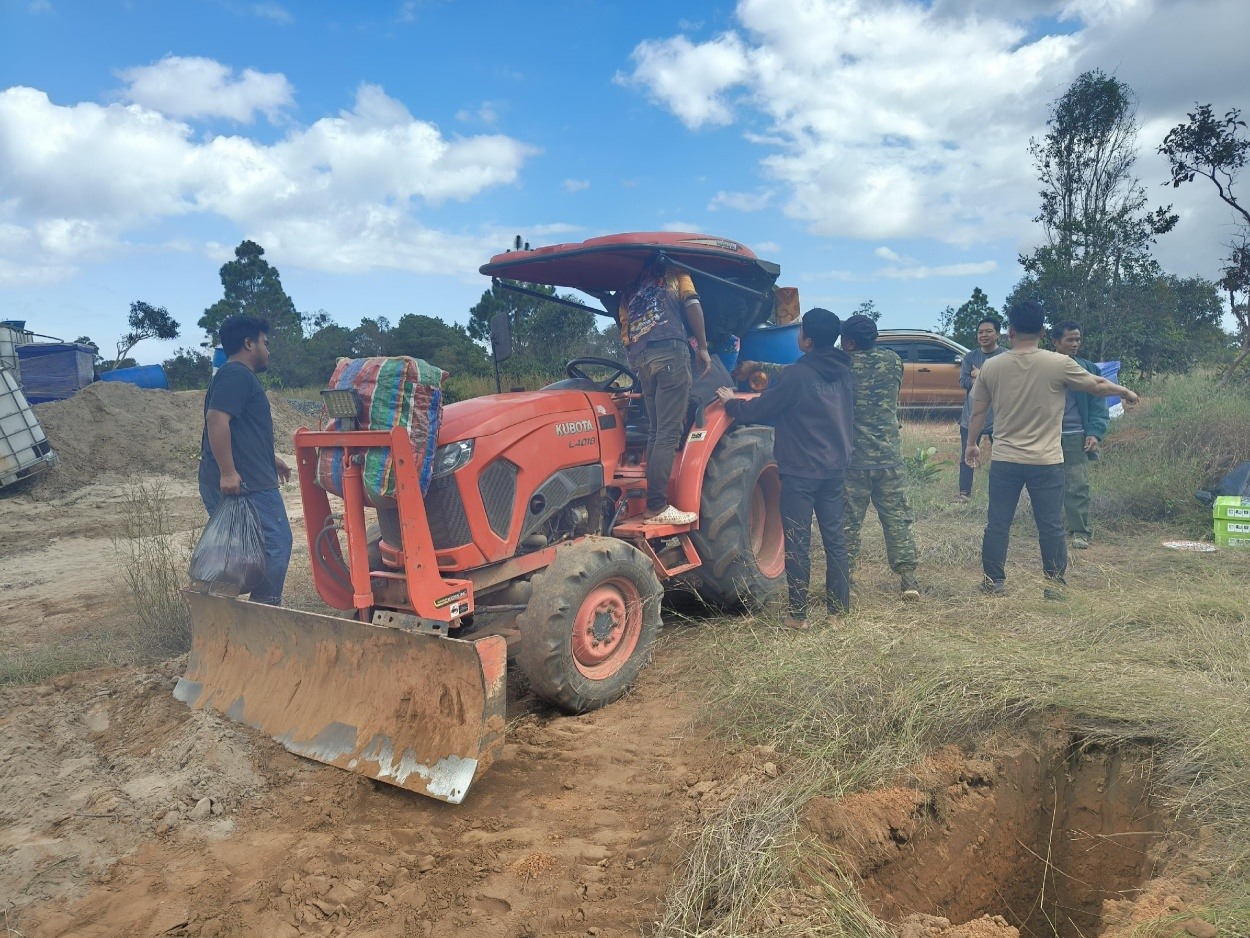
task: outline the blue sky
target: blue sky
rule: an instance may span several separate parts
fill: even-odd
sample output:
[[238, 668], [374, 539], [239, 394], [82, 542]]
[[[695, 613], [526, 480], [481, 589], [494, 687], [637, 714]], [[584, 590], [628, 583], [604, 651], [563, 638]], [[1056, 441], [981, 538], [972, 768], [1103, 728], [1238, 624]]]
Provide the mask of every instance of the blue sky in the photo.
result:
[[1140, 178], [1157, 204], [1174, 202], [1183, 220], [1156, 252], [1169, 271], [1214, 277], [1232, 229], [1229, 212], [1199, 183], [1174, 192], [1154, 148], [1196, 100], [1223, 109], [1250, 106], [1250, 68], [1239, 44], [1250, 31], [1250, 5], [1238, 0], [751, 0], [732, 3], [446, 0], [333, 3], [231, 0], [0, 0], [0, 318], [22, 318], [37, 332], [68, 338], [88, 334], [106, 349], [122, 333], [131, 300], [166, 306], [184, 327], [182, 340], [141, 344], [136, 357], [148, 363], [203, 338], [194, 322], [222, 294], [217, 271], [243, 237], [262, 243], [299, 310], [326, 310], [339, 323], [416, 312], [462, 323], [487, 284], [476, 268], [520, 233], [535, 245], [631, 230], [687, 230], [733, 237], [783, 266], [781, 282], [799, 287], [803, 308], [821, 304], [842, 313], [871, 298], [888, 326], [932, 327], [943, 307], [962, 303], [979, 285], [997, 306], [1020, 276], [1016, 256], [1036, 241], [1037, 186], [1027, 150], [1029, 137], [1043, 135], [1048, 104], [1084, 69], [1100, 67], [1132, 85], [1139, 97]]

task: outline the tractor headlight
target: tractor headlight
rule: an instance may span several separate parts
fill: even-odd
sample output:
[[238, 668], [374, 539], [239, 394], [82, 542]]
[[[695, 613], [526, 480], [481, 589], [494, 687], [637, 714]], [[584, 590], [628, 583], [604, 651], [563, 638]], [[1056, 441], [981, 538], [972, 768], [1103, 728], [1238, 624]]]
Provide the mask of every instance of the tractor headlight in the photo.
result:
[[453, 473], [468, 463], [472, 456], [474, 447], [474, 440], [470, 439], [443, 445], [436, 450], [432, 476], [436, 478]]

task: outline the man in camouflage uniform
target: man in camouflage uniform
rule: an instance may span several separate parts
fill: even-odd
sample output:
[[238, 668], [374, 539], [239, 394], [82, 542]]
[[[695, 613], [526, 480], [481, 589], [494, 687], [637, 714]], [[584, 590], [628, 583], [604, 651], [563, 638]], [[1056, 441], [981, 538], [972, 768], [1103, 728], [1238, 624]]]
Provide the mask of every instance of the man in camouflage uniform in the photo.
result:
[[888, 561], [894, 572], [900, 576], [902, 598], [907, 601], [919, 601], [920, 589], [915, 574], [918, 558], [912, 530], [914, 516], [905, 491], [897, 405], [903, 374], [903, 363], [894, 351], [876, 346], [877, 326], [868, 316], [858, 315], [849, 318], [843, 326], [841, 345], [852, 359], [855, 386], [853, 451], [846, 481], [845, 538], [852, 571], [860, 549], [862, 525], [870, 500], [875, 507], [883, 529]]

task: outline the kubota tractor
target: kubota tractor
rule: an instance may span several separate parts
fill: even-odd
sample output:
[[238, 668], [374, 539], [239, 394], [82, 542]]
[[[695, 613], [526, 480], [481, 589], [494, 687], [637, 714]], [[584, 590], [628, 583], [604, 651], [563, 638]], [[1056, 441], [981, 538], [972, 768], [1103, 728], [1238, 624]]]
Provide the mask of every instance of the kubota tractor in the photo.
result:
[[[566, 379], [538, 391], [490, 395], [448, 405], [443, 411], [431, 481], [422, 494], [419, 456], [405, 427], [370, 428], [349, 395], [327, 395], [329, 416], [367, 424], [356, 429], [298, 431], [294, 443], [313, 578], [321, 599], [352, 619], [267, 606], [189, 590], [194, 645], [176, 697], [267, 731], [291, 751], [452, 803], [460, 803], [473, 780], [488, 768], [503, 743], [507, 659], [511, 651], [535, 693], [570, 714], [591, 710], [619, 697], [642, 670], [659, 629], [662, 591], [681, 584], [715, 606], [760, 606], [783, 586], [784, 561], [778, 478], [768, 427], [734, 427], [719, 403], [695, 400], [672, 474], [669, 502], [700, 517], [694, 526], [644, 526], [646, 418], [636, 375], [619, 362], [582, 358], [568, 363]], [[736, 242], [699, 235], [647, 232], [498, 255], [481, 269], [494, 276], [579, 288], [609, 300], [657, 251], [691, 272], [703, 301], [712, 344], [770, 318], [778, 269]], [[370, 497], [361, 481], [365, 453], [389, 450], [395, 479], [395, 497]], [[316, 476], [319, 453], [342, 452], [341, 503], [333, 503]]]

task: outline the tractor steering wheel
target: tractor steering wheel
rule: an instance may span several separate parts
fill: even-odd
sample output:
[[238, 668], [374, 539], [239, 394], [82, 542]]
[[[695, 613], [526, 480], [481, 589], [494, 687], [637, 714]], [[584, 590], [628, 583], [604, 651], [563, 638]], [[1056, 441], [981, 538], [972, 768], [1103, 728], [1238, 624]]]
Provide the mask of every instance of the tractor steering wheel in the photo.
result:
[[[634, 394], [640, 391], [641, 383], [637, 374], [624, 365], [609, 359], [590, 357], [572, 359], [566, 366], [566, 374], [569, 378], [584, 380], [598, 385], [601, 391], [620, 394]], [[608, 378], [601, 382], [591, 377], [581, 370], [581, 366], [595, 366], [607, 369], [611, 372]], [[613, 385], [622, 376], [630, 379], [630, 385], [623, 387]]]

